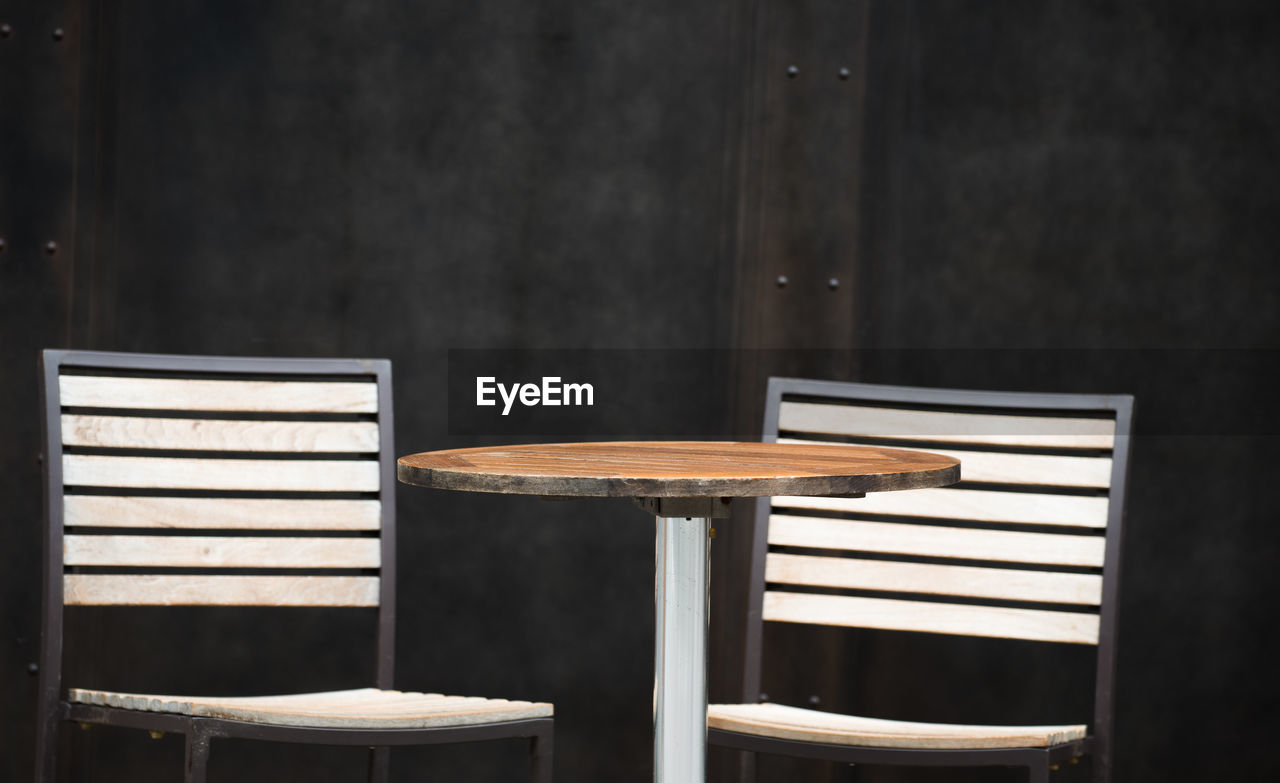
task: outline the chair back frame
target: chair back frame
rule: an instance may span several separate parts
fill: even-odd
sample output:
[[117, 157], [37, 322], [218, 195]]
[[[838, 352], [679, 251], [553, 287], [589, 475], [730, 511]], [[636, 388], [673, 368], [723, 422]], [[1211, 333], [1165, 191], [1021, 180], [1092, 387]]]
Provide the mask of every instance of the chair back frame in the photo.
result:
[[63, 438], [61, 419], [60, 378], [64, 367], [147, 373], [170, 373], [215, 379], [219, 376], [330, 376], [336, 379], [370, 378], [376, 384], [380, 515], [379, 534], [380, 558], [376, 632], [375, 687], [391, 689], [394, 677], [396, 556], [394, 427], [390, 361], [382, 359], [313, 359], [158, 355], [88, 351], [47, 350], [41, 355], [39, 376], [44, 407], [43, 436], [45, 548], [38, 700], [37, 753], [41, 756], [43, 779], [52, 780], [54, 753], [45, 753], [48, 744], [56, 740], [58, 724], [64, 717], [61, 702], [64, 627], [64, 560], [63, 549], [64, 531]]
[[[1106, 781], [1110, 777], [1113, 730], [1113, 682], [1115, 673], [1117, 616], [1125, 494], [1132, 431], [1133, 397], [1128, 395], [1095, 395], [941, 389], [770, 377], [767, 388], [762, 441], [774, 442], [778, 439], [780, 406], [785, 395], [793, 395], [884, 404], [1019, 410], [1026, 412], [1046, 411], [1105, 414], [1114, 415], [1115, 433], [1109, 489], [1095, 678], [1094, 715], [1088, 744], [1097, 766], [1095, 778]], [[761, 693], [764, 596], [771, 498], [757, 498], [750, 569], [742, 696], [743, 703], [756, 703]], [[922, 763], [927, 754], [911, 753], [911, 763]], [[870, 749], [856, 749], [866, 763]], [[893, 752], [884, 752], [885, 762], [892, 763]]]

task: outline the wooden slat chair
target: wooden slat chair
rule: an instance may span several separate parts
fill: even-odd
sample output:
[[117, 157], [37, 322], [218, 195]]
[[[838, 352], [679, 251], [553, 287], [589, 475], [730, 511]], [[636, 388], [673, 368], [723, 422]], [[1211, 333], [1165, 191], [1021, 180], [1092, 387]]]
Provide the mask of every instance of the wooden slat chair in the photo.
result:
[[[370, 779], [386, 780], [390, 746], [515, 738], [530, 740], [534, 780], [551, 780], [552, 704], [393, 691], [395, 592], [395, 490], [390, 363], [384, 360], [321, 360], [162, 356], [49, 350], [43, 353], [47, 541], [36, 780], [55, 781], [59, 728], [69, 721], [185, 734], [187, 781], [203, 781], [212, 738], [222, 737], [371, 747]], [[367, 607], [378, 610], [375, 686], [342, 691], [238, 698], [152, 695], [69, 688], [62, 683], [64, 605], [340, 607]]]
[[[1032, 782], [1045, 782], [1057, 764], [1088, 754], [1096, 782], [1109, 780], [1112, 740], [1112, 690], [1121, 527], [1132, 405], [1132, 397], [957, 391], [773, 378], [768, 385], [764, 440], [889, 445], [951, 454], [961, 460], [962, 483], [956, 487], [884, 493], [860, 498], [778, 497], [759, 501], [752, 563], [742, 704], [716, 704], [709, 707], [709, 742], [742, 750], [865, 764], [1028, 767]], [[1011, 726], [957, 725], [880, 720], [760, 702], [762, 633], [764, 623], [796, 623], [1042, 641], [1097, 646], [1093, 725]], [[753, 775], [754, 754], [744, 758], [745, 778]]]

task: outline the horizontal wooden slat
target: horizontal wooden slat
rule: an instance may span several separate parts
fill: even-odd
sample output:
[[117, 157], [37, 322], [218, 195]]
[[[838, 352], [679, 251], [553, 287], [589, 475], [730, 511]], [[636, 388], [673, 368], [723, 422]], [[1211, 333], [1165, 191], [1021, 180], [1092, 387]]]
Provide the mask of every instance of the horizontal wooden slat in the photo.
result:
[[234, 605], [257, 606], [377, 606], [379, 599], [379, 578], [368, 576], [276, 576], [68, 574], [63, 577], [64, 602], [69, 605]]
[[353, 690], [252, 697], [202, 697], [123, 693], [80, 689], [69, 689], [69, 700], [78, 703], [137, 710], [226, 719], [276, 725], [345, 728], [380, 728], [395, 729], [486, 724], [553, 716], [552, 704], [365, 688]]
[[918, 593], [1023, 601], [1094, 605], [1101, 604], [1102, 580], [1101, 575], [897, 562], [770, 553], [766, 562], [766, 582], [836, 588]]
[[775, 621], [1003, 638], [1090, 644], [1097, 644], [1099, 619], [1095, 614], [966, 605], [932, 603], [891, 599], [792, 593], [769, 591], [764, 594], [763, 618], [768, 621]]
[[[1110, 457], [1086, 457], [930, 448], [920, 450], [952, 457], [961, 461], [962, 479], [966, 481], [1089, 488], [1107, 488], [1110, 484], [1112, 461]], [[778, 443], [821, 443], [825, 441], [810, 439], [779, 438]]]
[[64, 564], [70, 566], [234, 567], [289, 568], [378, 568], [380, 563], [380, 541], [368, 538], [321, 538], [173, 536], [100, 535], [66, 535], [64, 539]]
[[64, 414], [61, 418], [63, 445], [87, 447], [286, 452], [377, 452], [379, 443], [378, 425], [373, 422], [239, 421]]
[[708, 724], [710, 728], [784, 739], [863, 747], [953, 749], [1044, 747], [1085, 738], [1087, 731], [1086, 725], [997, 726], [925, 723], [869, 718], [794, 707], [773, 703], [755, 704], [714, 704], [708, 706]]
[[1108, 498], [1104, 497], [944, 488], [928, 488], [902, 492], [883, 492], [869, 494], [863, 498], [804, 497], [788, 496], [774, 498], [774, 508], [802, 508], [858, 514], [883, 514], [945, 519], [1102, 528], [1107, 524]]
[[1092, 567], [1103, 567], [1105, 541], [1104, 537], [968, 529], [932, 526], [801, 517], [775, 514], [770, 517], [769, 544], [774, 545], [903, 554], [917, 556]]
[[1115, 424], [1113, 420], [1040, 416], [1022, 416], [911, 410], [817, 403], [782, 402], [779, 409], [778, 429], [784, 431], [890, 438], [1061, 448], [1113, 449]]
[[170, 410], [289, 412], [377, 413], [377, 384], [366, 382], [263, 381], [115, 377], [62, 375], [59, 380], [61, 406]]
[[128, 497], [89, 495], [66, 495], [64, 499], [64, 525], [69, 526], [195, 529], [314, 530], [376, 530], [380, 528], [381, 504], [380, 500], [239, 498]]
[[113, 456], [69, 454], [63, 456], [63, 482], [69, 486], [85, 486], [227, 490], [325, 491], [377, 491], [380, 485], [379, 464], [374, 461], [214, 459]]

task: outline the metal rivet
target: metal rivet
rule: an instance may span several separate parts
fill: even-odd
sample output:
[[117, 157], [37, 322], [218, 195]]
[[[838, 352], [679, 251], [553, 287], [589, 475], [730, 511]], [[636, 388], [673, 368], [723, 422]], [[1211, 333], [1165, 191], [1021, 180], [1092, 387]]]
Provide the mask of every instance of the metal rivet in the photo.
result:
[[779, 275], [776, 279], [776, 284], [778, 288], [784, 288], [788, 283], [788, 279], [786, 275]]
[[833, 277], [828, 280], [828, 288], [833, 291], [839, 289], [839, 283], [838, 279]]
[[52, 255], [56, 253], [58, 249], [58, 246], [56, 242], [51, 240], [46, 243], [45, 248], [47, 254]]
[[39, 665], [34, 662], [30, 662], [27, 666], [27, 670], [29, 674], [33, 675], [38, 674], [39, 670]]
[[817, 695], [811, 695], [808, 700], [808, 703], [812, 706], [818, 706], [821, 701], [820, 697]]
[[838, 71], [838, 77], [842, 80], [847, 80], [850, 75], [850, 69], [842, 67]]
[[799, 70], [798, 66], [794, 65], [790, 65], [787, 69], [787, 74], [788, 78], [795, 78], [799, 75]]
[[10, 24], [6, 23], [0, 25], [0, 37], [5, 38], [9, 38], [12, 33], [12, 28]]
[[63, 29], [60, 27], [54, 29], [52, 36], [54, 41], [59, 41], [63, 40], [65, 34]]
[[769, 697], [767, 693], [761, 692], [759, 695], [759, 702], [765, 703], [769, 701]]

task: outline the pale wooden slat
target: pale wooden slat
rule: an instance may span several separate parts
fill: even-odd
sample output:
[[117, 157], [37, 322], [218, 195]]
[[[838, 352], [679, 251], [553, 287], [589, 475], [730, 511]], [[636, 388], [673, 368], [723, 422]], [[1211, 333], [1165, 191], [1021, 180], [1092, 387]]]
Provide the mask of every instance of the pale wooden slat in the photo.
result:
[[1094, 605], [1101, 604], [1102, 580], [1100, 575], [896, 562], [770, 553], [766, 561], [766, 582], [770, 583], [947, 595], [1009, 600]]
[[66, 495], [64, 499], [64, 525], [69, 526], [195, 529], [298, 530], [333, 530], [338, 531], [379, 530], [381, 520], [381, 500], [322, 499], [129, 497], [88, 495]]
[[988, 637], [1089, 644], [1097, 644], [1099, 624], [1098, 615], [1044, 610], [933, 603], [919, 601], [767, 591], [764, 596], [763, 619], [773, 621]]
[[104, 535], [69, 535], [64, 537], [64, 565], [73, 566], [233, 567], [292, 568], [377, 568], [380, 564], [380, 541], [367, 538], [276, 538]]
[[1104, 537], [968, 529], [933, 526], [802, 517], [775, 514], [770, 517], [768, 541], [772, 545], [874, 552], [936, 557], [1069, 566], [1103, 567], [1105, 543]]
[[377, 413], [377, 384], [365, 382], [265, 381], [173, 379], [61, 375], [59, 381], [61, 406], [173, 410], [289, 412]]
[[70, 688], [68, 700], [77, 703], [125, 709], [234, 720], [275, 725], [345, 728], [417, 728], [474, 725], [554, 716], [553, 704], [365, 688], [348, 691], [294, 694], [259, 697], [213, 697], [140, 694]]
[[377, 452], [379, 443], [378, 425], [372, 422], [238, 421], [63, 414], [61, 418], [63, 444], [71, 446], [187, 450], [294, 452]]
[[714, 704], [708, 706], [708, 724], [710, 728], [791, 740], [866, 747], [951, 749], [1045, 747], [1084, 738], [1087, 732], [1086, 725], [1001, 726], [923, 723], [869, 718], [806, 709], [771, 703], [759, 704]]
[[325, 491], [377, 491], [380, 487], [379, 464], [375, 461], [214, 459], [66, 454], [63, 458], [63, 482], [69, 486], [85, 486], [227, 490]]
[[902, 492], [871, 493], [862, 498], [811, 497], [786, 496], [774, 498], [774, 508], [799, 508], [859, 514], [883, 514], [945, 519], [1082, 527], [1100, 529], [1107, 525], [1108, 498], [1104, 497], [946, 488], [928, 488]]
[[[1110, 484], [1112, 461], [1111, 457], [1086, 457], [943, 449], [932, 447], [920, 450], [952, 457], [961, 461], [962, 479], [966, 481], [1090, 488], [1107, 488]], [[779, 438], [778, 443], [823, 443], [824, 441], [809, 439]]]
[[1040, 447], [1113, 449], [1115, 425], [1111, 419], [1095, 419], [922, 411], [820, 403], [782, 402], [779, 408], [778, 430], [857, 436]]
[[379, 601], [379, 578], [367, 576], [277, 576], [66, 574], [63, 579], [64, 600], [67, 605], [209, 605], [274, 606], [377, 606]]

